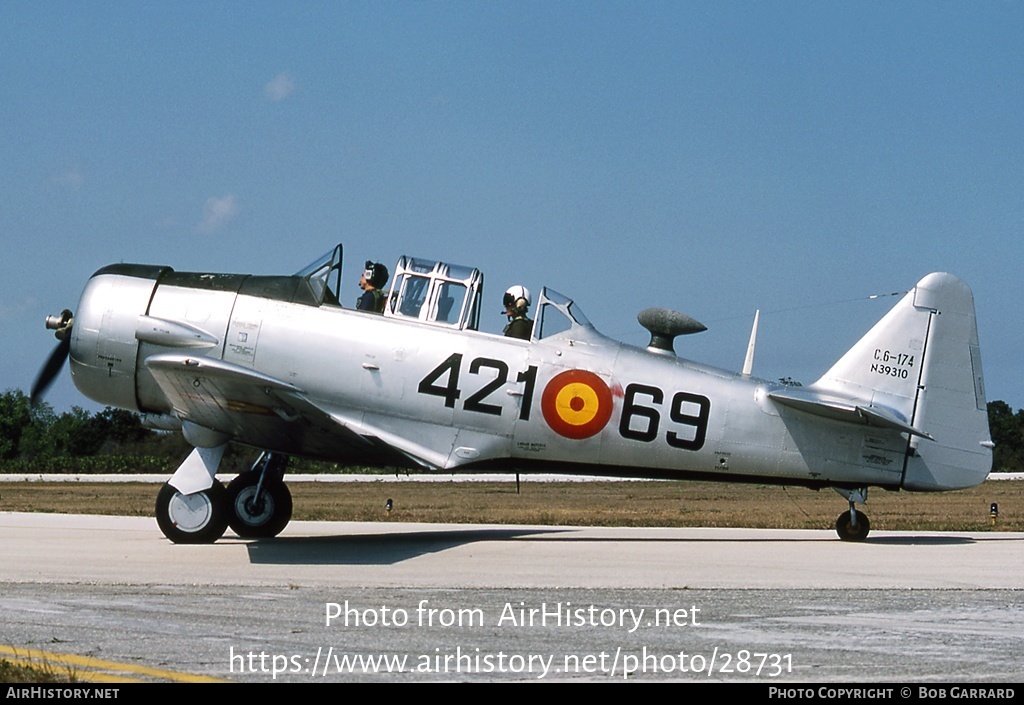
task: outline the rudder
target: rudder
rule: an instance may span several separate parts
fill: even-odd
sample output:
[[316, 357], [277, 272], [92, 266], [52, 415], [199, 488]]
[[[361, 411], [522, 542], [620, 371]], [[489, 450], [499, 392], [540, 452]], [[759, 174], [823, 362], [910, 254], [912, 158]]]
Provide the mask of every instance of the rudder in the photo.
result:
[[949, 274], [932, 274], [921, 281], [917, 287], [916, 305], [934, 311], [928, 337], [915, 423], [927, 428], [935, 440], [931, 442], [914, 440], [904, 474], [903, 487], [908, 490], [931, 491], [972, 487], [983, 482], [991, 469], [992, 449], [973, 294], [965, 283]]

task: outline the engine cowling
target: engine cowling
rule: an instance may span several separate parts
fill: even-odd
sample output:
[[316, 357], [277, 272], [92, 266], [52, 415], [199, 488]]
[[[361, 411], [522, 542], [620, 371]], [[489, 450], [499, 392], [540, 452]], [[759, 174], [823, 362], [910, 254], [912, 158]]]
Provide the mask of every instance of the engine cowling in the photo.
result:
[[136, 376], [139, 348], [136, 332], [140, 315], [146, 313], [159, 277], [170, 268], [157, 266], [133, 265], [113, 265], [99, 270], [91, 277], [84, 290], [76, 311], [71, 343], [70, 366], [73, 381], [81, 393], [100, 404], [139, 411], [136, 389]]

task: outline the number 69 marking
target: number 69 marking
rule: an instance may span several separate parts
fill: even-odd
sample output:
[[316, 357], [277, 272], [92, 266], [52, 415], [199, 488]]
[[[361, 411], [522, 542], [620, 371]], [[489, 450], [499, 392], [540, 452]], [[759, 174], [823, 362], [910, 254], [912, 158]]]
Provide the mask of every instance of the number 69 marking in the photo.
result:
[[[664, 400], [664, 392], [656, 387], [634, 383], [626, 386], [619, 428], [621, 437], [650, 443], [658, 437], [661, 415], [658, 408]], [[673, 429], [664, 434], [669, 446], [685, 450], [696, 451], [702, 448], [706, 439], [711, 403], [707, 397], [687, 392], [677, 392], [672, 399], [669, 416], [673, 423], [692, 429], [690, 433], [682, 435]], [[638, 403], [637, 397], [649, 397], [652, 405], [648, 406]]]

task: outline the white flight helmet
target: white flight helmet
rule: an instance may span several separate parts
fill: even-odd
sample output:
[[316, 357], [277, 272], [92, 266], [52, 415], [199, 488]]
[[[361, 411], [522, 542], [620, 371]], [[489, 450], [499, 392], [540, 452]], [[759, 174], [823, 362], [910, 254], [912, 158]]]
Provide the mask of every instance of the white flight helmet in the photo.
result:
[[521, 309], [524, 313], [531, 303], [531, 299], [529, 290], [521, 285], [514, 285], [506, 290], [503, 297], [503, 304], [506, 308]]

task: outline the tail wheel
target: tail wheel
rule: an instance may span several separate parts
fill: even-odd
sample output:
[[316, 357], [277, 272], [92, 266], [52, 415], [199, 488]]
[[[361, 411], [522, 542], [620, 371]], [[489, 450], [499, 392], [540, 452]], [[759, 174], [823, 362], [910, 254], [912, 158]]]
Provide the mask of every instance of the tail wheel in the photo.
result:
[[836, 530], [840, 539], [846, 541], [861, 541], [865, 540], [870, 530], [870, 523], [866, 514], [857, 511], [856, 520], [856, 528], [852, 524], [852, 515], [849, 510], [840, 515], [836, 522]]
[[219, 482], [215, 481], [209, 489], [186, 496], [169, 484], [164, 484], [157, 495], [155, 512], [158, 525], [165, 536], [175, 543], [213, 543], [223, 535], [228, 525], [228, 516], [225, 487]]
[[290, 521], [293, 508], [292, 498], [289, 489], [282, 481], [267, 480], [257, 494], [260, 472], [248, 472], [240, 475], [230, 483], [227, 489], [228, 523], [233, 531], [243, 538], [269, 538], [278, 535]]

